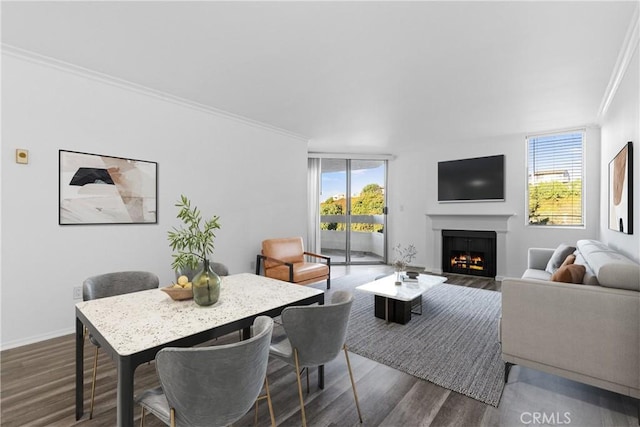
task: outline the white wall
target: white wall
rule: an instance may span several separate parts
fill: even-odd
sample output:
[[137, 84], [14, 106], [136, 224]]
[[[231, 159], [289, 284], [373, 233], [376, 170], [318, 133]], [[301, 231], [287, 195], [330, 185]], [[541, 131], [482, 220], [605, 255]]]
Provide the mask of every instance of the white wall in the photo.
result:
[[[71, 290], [89, 276], [106, 272], [137, 269], [156, 272], [164, 286], [172, 279], [171, 252], [167, 242], [167, 231], [179, 222], [174, 205], [180, 194], [186, 194], [207, 216], [218, 214], [223, 228], [218, 231], [213, 259], [227, 264], [232, 273], [250, 271], [263, 238], [276, 236], [305, 235], [307, 214], [307, 143], [290, 135], [165, 100], [13, 55], [2, 54], [2, 194], [1, 345], [6, 348], [70, 332], [74, 329], [74, 303]], [[58, 149], [63, 149], [153, 161], [159, 164], [159, 222], [155, 225], [116, 225], [58, 226]], [[14, 162], [15, 148], [29, 149], [31, 163], [22, 166]]]
[[[640, 106], [639, 68], [640, 56], [637, 44], [635, 52], [605, 116], [602, 125], [602, 141], [601, 168], [602, 184], [600, 195], [603, 202], [601, 205], [600, 240], [619, 250], [636, 261], [640, 261], [640, 115]], [[608, 164], [613, 158], [628, 141], [632, 141], [634, 153], [633, 157], [634, 171], [633, 181], [634, 187], [633, 220], [633, 234], [629, 235], [614, 231], [608, 229], [608, 212], [607, 208], [608, 194]]]
[[[405, 244], [414, 243], [418, 251], [416, 264], [434, 270], [442, 267], [434, 264], [433, 232], [430, 219], [424, 214], [515, 214], [509, 221], [509, 229], [506, 235], [506, 265], [498, 268], [508, 276], [519, 277], [526, 268], [527, 247], [555, 247], [561, 243], [574, 243], [581, 238], [597, 238], [600, 212], [599, 206], [600, 170], [600, 128], [589, 127], [586, 133], [586, 227], [578, 229], [530, 227], [526, 225], [526, 135], [499, 136], [487, 139], [449, 143], [440, 143], [436, 141], [424, 141], [423, 148], [405, 152], [397, 153], [397, 158], [389, 162], [389, 225], [390, 247], [399, 243]], [[505, 202], [437, 203], [437, 161], [505, 154], [505, 167], [506, 195]]]

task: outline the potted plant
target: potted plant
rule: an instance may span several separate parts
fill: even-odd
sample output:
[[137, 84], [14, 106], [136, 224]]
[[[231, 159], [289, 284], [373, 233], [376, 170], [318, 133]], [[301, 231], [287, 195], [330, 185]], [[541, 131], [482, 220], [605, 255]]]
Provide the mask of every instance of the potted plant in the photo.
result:
[[210, 267], [209, 255], [213, 252], [214, 246], [215, 230], [220, 229], [219, 216], [214, 216], [210, 219], [203, 222], [201, 213], [195, 205], [192, 209], [188, 197], [181, 195], [179, 201], [174, 205], [179, 209], [177, 217], [183, 221], [184, 225], [179, 227], [174, 227], [168, 233], [168, 238], [171, 247], [174, 252], [173, 256], [172, 268], [177, 271], [187, 268], [195, 269], [202, 265], [202, 269], [192, 278], [192, 284], [194, 300], [199, 305], [208, 306], [216, 303], [218, 299], [220, 290], [220, 278]]

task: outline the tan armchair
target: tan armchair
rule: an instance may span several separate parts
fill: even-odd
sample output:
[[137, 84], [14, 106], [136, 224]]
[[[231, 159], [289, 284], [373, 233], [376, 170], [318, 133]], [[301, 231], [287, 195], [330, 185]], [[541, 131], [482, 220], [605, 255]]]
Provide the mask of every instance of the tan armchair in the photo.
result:
[[[302, 285], [313, 283], [324, 280], [327, 282], [327, 289], [330, 289], [330, 257], [304, 251], [303, 242], [301, 237], [294, 237], [292, 238], [281, 238], [264, 240], [262, 243], [262, 253], [257, 255], [256, 266], [256, 274], [260, 274], [262, 263], [264, 266], [264, 276]], [[323, 260], [326, 262], [309, 262], [305, 261], [305, 256]]]

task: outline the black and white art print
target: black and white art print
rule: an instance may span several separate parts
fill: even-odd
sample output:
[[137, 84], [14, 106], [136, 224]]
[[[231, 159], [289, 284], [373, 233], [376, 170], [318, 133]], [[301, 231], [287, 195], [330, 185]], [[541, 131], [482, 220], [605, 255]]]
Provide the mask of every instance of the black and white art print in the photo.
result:
[[613, 159], [609, 164], [609, 229], [621, 232], [627, 234], [633, 234], [633, 157], [632, 142], [628, 142]]
[[59, 225], [86, 224], [132, 224], [157, 223], [157, 162], [146, 161], [70, 151], [59, 150]]

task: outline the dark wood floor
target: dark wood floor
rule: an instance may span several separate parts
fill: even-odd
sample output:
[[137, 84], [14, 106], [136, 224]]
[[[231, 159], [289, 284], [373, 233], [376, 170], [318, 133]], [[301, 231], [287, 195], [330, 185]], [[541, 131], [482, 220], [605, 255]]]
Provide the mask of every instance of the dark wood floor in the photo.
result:
[[[350, 354], [365, 426], [499, 426], [523, 425], [523, 414], [538, 412], [570, 412], [571, 426], [612, 426], [637, 425], [635, 400], [549, 375], [517, 367], [513, 368], [499, 407], [495, 408], [354, 354]], [[74, 337], [70, 335], [1, 352], [1, 426], [115, 426], [116, 371], [114, 364], [100, 351], [95, 414], [91, 421], [87, 413], [77, 424], [74, 415]], [[340, 356], [325, 367], [326, 384], [324, 391], [315, 387], [316, 372], [312, 371], [310, 393], [305, 396], [309, 426], [352, 426], [359, 425], [344, 358]], [[297, 426], [301, 425], [294, 372], [289, 366], [271, 359], [268, 373], [277, 423], [281, 426]], [[157, 385], [155, 367], [152, 363], [138, 367], [135, 378], [135, 394]], [[499, 283], [489, 279], [476, 279], [463, 276], [449, 276], [448, 283], [499, 290]], [[335, 268], [332, 276], [368, 273], [388, 272], [384, 267]], [[92, 346], [88, 342], [85, 351], [85, 407], [88, 412]], [[266, 405], [262, 404], [259, 411], [259, 425], [270, 425]], [[253, 425], [253, 412], [238, 422], [237, 426]], [[159, 426], [161, 422], [149, 415], [144, 425]], [[238, 335], [232, 334], [220, 340], [236, 340]], [[136, 408], [136, 421], [140, 414]]]

